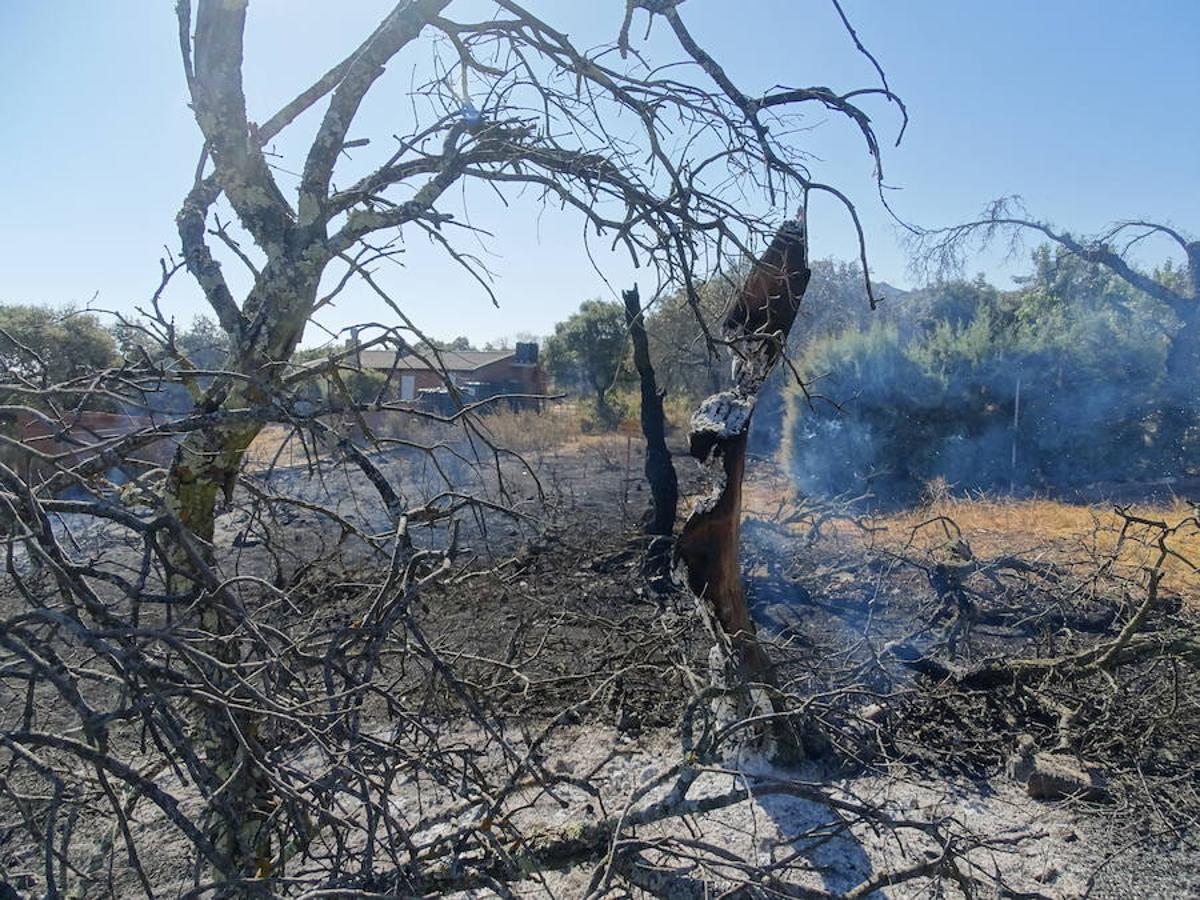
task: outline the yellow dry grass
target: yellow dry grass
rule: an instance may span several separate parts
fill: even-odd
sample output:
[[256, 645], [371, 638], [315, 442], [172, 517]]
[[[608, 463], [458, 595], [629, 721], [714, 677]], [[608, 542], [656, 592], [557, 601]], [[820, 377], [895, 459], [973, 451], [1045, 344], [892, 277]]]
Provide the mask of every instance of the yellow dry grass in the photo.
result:
[[[1125, 526], [1125, 520], [1114, 506], [1076, 505], [1049, 499], [944, 499], [922, 507], [877, 519], [894, 540], [908, 540], [916, 529], [930, 533], [916, 539], [925, 543], [941, 538], [945, 532], [925, 524], [942, 516], [954, 522], [976, 555], [988, 557], [1046, 552], [1063, 561], [1089, 562], [1113, 557], [1117, 568], [1129, 574], [1156, 564], [1160, 558], [1159, 540], [1161, 535], [1170, 554], [1163, 563], [1162, 587], [1200, 603], [1200, 528], [1195, 525], [1193, 507], [1178, 500], [1170, 504], [1135, 505], [1124, 510], [1141, 521]], [[1182, 524], [1175, 532], [1163, 536], [1163, 527], [1174, 528]]]
[[[881, 514], [863, 515], [855, 520], [833, 519], [822, 527], [825, 533], [842, 541], [859, 542], [894, 551], [936, 552], [961, 536], [977, 558], [988, 559], [1003, 556], [1044, 559], [1061, 565], [1096, 566], [1111, 558], [1116, 571], [1131, 576], [1159, 561], [1158, 540], [1164, 529], [1157, 524], [1133, 523], [1122, 532], [1125, 521], [1114, 505], [1068, 503], [1052, 499], [962, 498], [944, 496], [912, 508]], [[1180, 595], [1194, 608], [1200, 608], [1200, 526], [1196, 521], [1196, 509], [1179, 499], [1169, 503], [1137, 504], [1124, 508], [1127, 515], [1176, 529], [1164, 538], [1171, 554], [1162, 565], [1162, 589]], [[790, 490], [785, 478], [766, 475], [747, 484], [746, 505], [749, 512], [772, 516]]]
[[299, 465], [305, 461], [302, 442], [297, 438], [295, 428], [278, 424], [269, 424], [264, 427], [246, 451], [245, 465], [254, 471], [271, 465], [286, 466]]
[[[475, 434], [480, 434], [499, 448], [525, 454], [620, 443], [623, 448], [628, 434], [641, 435], [636, 420], [622, 423], [618, 433], [587, 434], [585, 427], [587, 413], [576, 403], [549, 404], [543, 411], [498, 409], [474, 417]], [[398, 412], [368, 414], [369, 425], [385, 446], [390, 438], [427, 446], [464, 440], [465, 434], [462, 424], [446, 424]], [[291, 466], [307, 462], [305, 447], [293, 427], [275, 424], [264, 427], [247, 452], [247, 465], [260, 469], [270, 465]], [[353, 433], [357, 439], [360, 432], [350, 418], [339, 420], [331, 418], [327, 422], [336, 431]], [[323, 455], [328, 448], [311, 446], [311, 437], [309, 449]]]

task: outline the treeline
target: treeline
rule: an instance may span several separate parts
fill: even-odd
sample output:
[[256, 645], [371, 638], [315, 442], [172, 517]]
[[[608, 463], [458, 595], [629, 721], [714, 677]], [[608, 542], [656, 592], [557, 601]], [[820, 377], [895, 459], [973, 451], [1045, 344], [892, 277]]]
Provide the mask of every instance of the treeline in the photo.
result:
[[[1196, 426], [1198, 381], [1167, 377], [1166, 360], [1177, 324], [1163, 307], [1118, 278], [1071, 255], [1043, 248], [1034, 253], [1032, 270], [1012, 291], [1002, 291], [981, 280], [938, 284], [888, 303], [877, 317], [809, 335], [795, 349], [795, 362], [810, 396], [793, 384], [786, 387], [781, 446], [784, 459], [803, 491], [823, 496], [870, 493], [882, 502], [910, 501], [937, 478], [957, 491], [1051, 492], [1099, 482], [1174, 478], [1195, 474], [1200, 465], [1200, 439]], [[1165, 416], [1183, 408], [1190, 418], [1183, 429], [1166, 429]], [[1184, 275], [1168, 266], [1154, 274], [1167, 283]]]
[[[1012, 290], [1001, 290], [982, 279], [946, 281], [910, 293], [877, 283], [880, 308], [871, 312], [858, 266], [831, 260], [818, 261], [788, 349], [791, 366], [779, 367], [759, 397], [750, 450], [760, 455], [779, 455], [805, 493], [824, 496], [870, 495], [882, 503], [912, 502], [935, 480], [957, 492], [1054, 493], [1100, 483], [1200, 477], [1200, 364], [1190, 376], [1168, 373], [1168, 360], [1181, 325], [1172, 312], [1119, 277], [1068, 252], [1041, 247], [1032, 254], [1030, 270]], [[646, 317], [659, 384], [666, 388], [680, 426], [681, 410], [728, 384], [728, 355], [710, 353], [692, 305], [682, 293], [659, 300]], [[596, 351], [593, 382], [602, 402], [618, 408], [632, 399], [619, 305], [593, 301], [560, 327], [559, 336], [604, 318], [609, 341], [581, 340], [578, 345]], [[716, 337], [737, 275], [701, 286], [697, 309]], [[582, 351], [555, 369], [562, 383], [583, 383]], [[1188, 273], [1168, 263], [1152, 273], [1158, 283], [1181, 286]], [[552, 337], [548, 362], [562, 362]]]
[[[159, 370], [168, 374], [190, 369], [197, 373], [188, 380], [204, 389], [228, 364], [229, 338], [212, 317], [196, 315], [188, 326], [150, 322], [135, 326], [68, 305], [60, 307], [35, 304], [0, 304], [0, 369], [6, 372], [10, 390], [0, 389], [0, 405], [27, 406], [44, 409], [81, 407], [92, 411], [111, 412], [188, 414], [193, 408], [194, 400], [184, 383], [168, 379], [141, 381], [142, 391], [130, 381], [122, 398], [103, 392], [81, 393], [97, 372], [124, 367]], [[335, 406], [348, 400], [357, 403], [373, 401], [389, 384], [385, 371], [341, 369], [337, 380], [321, 374], [305, 381], [296, 396]], [[296, 350], [290, 363], [300, 367], [321, 362], [334, 355], [351, 353], [354, 337], [339, 337], [319, 347]], [[460, 336], [448, 341], [415, 340], [412, 345], [418, 352], [476, 349], [466, 337]], [[509, 339], [486, 343], [483, 350], [509, 346]], [[54, 390], [69, 383], [76, 389], [70, 391]], [[527, 339], [522, 333], [512, 340]]]

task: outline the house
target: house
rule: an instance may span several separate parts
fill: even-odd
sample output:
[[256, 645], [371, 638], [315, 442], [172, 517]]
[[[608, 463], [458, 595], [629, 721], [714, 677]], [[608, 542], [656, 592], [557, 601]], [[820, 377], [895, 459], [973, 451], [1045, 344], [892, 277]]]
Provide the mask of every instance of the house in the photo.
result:
[[538, 395], [546, 393], [547, 379], [538, 359], [538, 344], [530, 342], [518, 342], [513, 349], [492, 351], [460, 350], [421, 351], [363, 350], [358, 353], [358, 363], [364, 369], [377, 371], [387, 375], [395, 386], [395, 394], [401, 401], [443, 407], [450, 398], [447, 379], [460, 391], [465, 401], [480, 400], [502, 394]]
[[[32, 451], [29, 457], [14, 448], [6, 447], [0, 455], [23, 472], [27, 464], [32, 466], [32, 474], [37, 478], [49, 478], [58, 471], [71, 468], [95, 457], [100, 449], [107, 450], [125, 436], [159, 425], [164, 421], [131, 414], [88, 410], [73, 412], [57, 421], [26, 409], [0, 414], [0, 432]], [[130, 472], [171, 465], [176, 446], [175, 436], [168, 434], [121, 456], [131, 463]], [[125, 483], [128, 474], [116, 466], [107, 470], [106, 477], [114, 483]]]

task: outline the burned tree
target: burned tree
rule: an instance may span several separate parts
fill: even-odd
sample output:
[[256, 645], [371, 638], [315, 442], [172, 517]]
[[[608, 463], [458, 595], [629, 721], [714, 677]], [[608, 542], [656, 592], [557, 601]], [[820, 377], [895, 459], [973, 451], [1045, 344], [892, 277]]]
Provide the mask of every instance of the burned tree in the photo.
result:
[[[780, 138], [797, 111], [813, 104], [844, 116], [857, 126], [878, 163], [878, 142], [859, 100], [872, 96], [899, 103], [886, 85], [838, 94], [825, 88], [778, 88], [756, 98], [739, 90], [690, 33], [675, 4], [629, 4], [667, 22], [689, 67], [677, 80], [655, 74], [642, 63], [611, 66], [603, 51], [583, 52], [564, 34], [513, 0], [497, 0], [495, 17], [481, 22], [453, 21], [451, 0], [403, 0], [359, 47], [262, 124], [251, 121], [241, 81], [247, 3], [200, 2], [194, 19], [188, 0], [178, 6], [185, 73], [197, 122], [205, 140], [195, 184], [177, 217], [185, 261], [231, 340], [228, 374], [197, 400], [197, 410], [213, 411], [268, 406], [289, 372], [288, 363], [316, 306], [323, 276], [369, 277], [369, 266], [399, 251], [372, 237], [406, 228], [426, 236], [482, 279], [473, 258], [457, 251], [449, 235], [459, 223], [442, 207], [450, 187], [478, 183], [493, 191], [533, 189], [547, 201], [576, 211], [594, 231], [691, 292], [699, 268], [727, 253], [742, 254], [764, 226], [745, 198], [751, 193], [776, 206], [795, 204], [803, 190], [831, 193], [855, 213], [840, 191], [812, 180], [797, 149]], [[430, 36], [442, 65], [439, 75], [414, 89], [412, 122], [378, 166], [345, 187], [334, 186], [337, 161], [369, 142], [349, 135], [366, 94], [394, 59], [424, 36]], [[172, 469], [167, 491], [169, 506], [202, 542], [211, 539], [213, 510], [235, 479], [239, 462], [262, 421], [251, 419], [190, 434]], [[263, 149], [302, 114], [329, 97], [326, 110], [303, 164], [295, 204], [286, 198]], [[258, 259], [240, 248], [222, 226], [216, 229], [234, 260], [251, 268], [255, 285], [239, 305], [208, 242], [207, 223], [221, 197], [230, 204]], [[681, 155], [671, 156], [659, 138], [677, 127], [698, 139]], [[638, 127], [627, 139], [611, 135], [605, 123], [626, 114]], [[411, 194], [401, 202], [388, 196], [406, 188]]]
[[640, 422], [646, 445], [644, 472], [652, 494], [653, 508], [652, 517], [646, 528], [647, 534], [655, 536], [668, 536], [673, 533], [678, 499], [678, 485], [677, 476], [666, 441], [666, 422], [663, 407], [664, 391], [659, 389], [651, 358], [639, 293], [636, 287], [623, 293], [626, 320], [633, 349], [634, 364], [639, 378], [640, 402]]
[[[466, 756], [430, 732], [427, 721], [446, 704], [460, 711], [510, 770], [503, 788], [472, 771], [457, 796], [467, 807], [501, 806], [542, 773], [536, 745], [518, 753], [421, 627], [414, 613], [417, 598], [447, 579], [457, 551], [455, 515], [464, 510], [520, 516], [504, 495], [490, 500], [449, 478], [424, 503], [398, 489], [350, 433], [355, 428], [375, 450], [401, 447], [433, 458], [437, 447], [371, 435], [366, 412], [416, 412], [350, 398], [338, 370], [355, 366], [355, 351], [336, 352], [314, 365], [298, 365], [294, 354], [314, 314], [354, 281], [388, 303], [397, 320], [357, 346], [421, 344], [417, 310], [403, 309], [375, 278], [375, 267], [395, 257], [405, 236], [425, 237], [487, 286], [487, 272], [458, 242], [477, 225], [458, 221], [449, 198], [479, 190], [514, 198], [522, 193], [575, 215], [587, 229], [658, 274], [658, 292], [681, 288], [692, 298], [701, 280], [760, 245], [772, 228], [766, 209], [792, 208], [813, 192], [826, 192], [855, 213], [840, 191], [813, 179], [792, 139], [801, 111], [819, 107], [851, 121], [877, 164], [878, 146], [863, 100], [899, 103], [886, 85], [837, 93], [823, 87], [774, 87], [761, 94], [741, 91], [688, 30], [676, 3], [629, 3], [625, 8], [669, 29], [673, 50], [651, 64], [624, 32], [613, 45], [589, 51], [515, 0], [497, 0], [490, 18], [457, 20], [454, 0], [401, 0], [355, 50], [270, 116], [251, 115], [243, 82], [245, 0], [178, 0], [179, 35], [186, 85], [204, 146], [177, 219], [182, 259], [163, 262], [163, 283], [140, 320], [125, 323], [163, 350], [51, 387], [83, 409], [100, 396], [146, 410], [148, 420], [124, 434], [78, 437], [70, 411], [47, 401], [49, 387], [26, 381], [10, 387], [36, 418], [77, 442], [68, 454], [4, 438], [20, 465], [0, 467], [0, 511], [8, 547], [6, 565], [21, 610], [4, 620], [5, 671], [30, 700], [8, 716], [0, 739], [28, 782], [51, 787], [28, 827], [43, 842], [46, 894], [55, 895], [61, 870], [85, 891], [98, 874], [71, 818], [107, 808], [115, 821], [106, 851], [124, 845], [131, 872], [153, 893], [140, 862], [148, 844], [126, 810], [149, 806], [185, 839], [200, 882], [226, 893], [270, 892], [298, 870], [296, 885], [337, 889], [363, 883], [387, 855], [401, 893], [425, 892], [464, 850], [505, 858], [519, 833], [500, 816], [464, 823], [447, 839], [423, 815], [407, 819], [392, 806], [392, 784], [415, 773], [438, 785], [455, 784]], [[357, 469], [377, 495], [371, 527], [311, 498], [281, 496], [243, 472], [248, 449], [269, 422], [285, 424], [298, 434], [313, 472], [336, 459]], [[328, 588], [296, 545], [314, 533], [278, 538], [285, 510], [315, 516], [386, 563], [382, 577], [354, 586], [356, 607], [344, 615], [327, 607]], [[184, 269], [197, 282], [226, 336], [224, 362], [206, 369], [188, 359], [159, 303], [168, 280]], [[429, 63], [412, 83], [391, 145], [352, 134], [360, 107], [387, 68], [418, 49]], [[316, 134], [294, 166], [277, 159], [274, 140], [318, 105]], [[145, 400], [164, 385], [187, 389], [193, 408], [164, 414]], [[445, 548], [417, 547], [408, 527], [416, 522], [445, 524]], [[322, 377], [343, 391], [336, 403], [312, 403], [302, 389]], [[139, 454], [166, 439], [178, 445], [164, 473]], [[244, 266], [251, 285], [240, 297], [222, 267]], [[766, 330], [741, 342], [749, 373]], [[240, 524], [236, 535], [216, 528], [222, 507]], [[503, 453], [489, 443], [481, 454], [499, 470]], [[449, 421], [430, 416], [438, 427], [471, 421], [466, 408]], [[338, 169], [352, 155], [360, 165], [353, 174]], [[438, 685], [436, 704], [421, 686]]]
[[785, 223], [750, 273], [724, 323], [725, 333], [735, 356], [733, 389], [708, 397], [692, 417], [689, 437], [691, 454], [711, 472], [712, 494], [700, 500], [684, 527], [677, 546], [677, 557], [682, 564], [687, 584], [714, 620], [713, 632], [721, 644], [727, 639], [735, 673], [756, 680], [770, 680], [770, 663], [755, 638], [755, 627], [747, 606], [739, 562], [742, 481], [745, 473], [747, 439], [758, 391], [784, 352], [786, 341], [810, 277], [804, 219]]
[[[839, 191], [811, 179], [799, 151], [782, 139], [797, 110], [814, 105], [846, 117], [860, 130], [879, 171], [878, 142], [859, 100], [872, 96], [899, 103], [886, 85], [839, 94], [824, 88], [776, 88], [760, 97], [743, 93], [691, 34], [675, 4], [629, 4], [668, 24], [688, 67], [668, 79], [642, 62], [612, 64], [604, 51], [590, 52], [514, 0], [497, 0], [495, 17], [479, 22], [453, 20], [451, 0], [402, 0], [356, 50], [262, 124], [252, 122], [241, 78], [247, 3], [201, 0], [193, 17], [190, 1], [179, 0], [179, 29], [185, 73], [195, 115], [205, 141], [195, 181], [177, 218], [185, 262], [230, 338], [225, 373], [197, 398], [196, 413], [213, 421], [186, 434], [168, 474], [163, 499], [194, 545], [175, 554], [175, 566], [184, 573], [209, 552], [218, 501], [231, 499], [244, 454], [268, 417], [248, 410], [271, 410], [294, 372], [288, 364], [317, 305], [323, 277], [343, 272], [337, 289], [354, 276], [381, 293], [368, 268], [398, 251], [377, 236], [404, 229], [426, 235], [483, 282], [483, 273], [449, 236], [459, 223], [444, 207], [449, 189], [476, 183], [496, 192], [527, 189], [582, 216], [590, 228], [692, 294], [701, 266], [726, 254], [743, 255], [765, 226], [746, 199], [753, 194], [774, 206], [794, 205], [809, 191], [828, 192], [855, 212]], [[359, 107], [393, 60], [427, 34], [440, 60], [438, 74], [413, 90], [409, 127], [372, 171], [345, 186], [335, 186], [338, 161], [367, 142], [350, 136]], [[304, 112], [329, 98], [303, 165], [294, 204], [281, 188], [263, 149]], [[243, 758], [250, 721], [230, 723], [217, 712], [210, 735], [214, 754], [233, 753], [237, 777], [249, 780], [233, 822], [257, 821], [270, 806], [252, 784], [254, 765]], [[207, 224], [221, 198], [232, 208], [257, 260], [220, 226], [215, 230], [235, 260], [251, 269], [255, 285], [239, 305], [208, 242]], [[203, 608], [204, 626], [222, 649], [216, 656], [225, 664], [243, 613], [210, 601]], [[663, 136], [676, 131], [696, 137], [680, 155], [670, 155]], [[615, 136], [608, 123], [624, 116], [637, 125], [630, 137]], [[228, 851], [242, 860], [259, 852], [242, 835]], [[734, 634], [744, 630], [734, 617], [726, 620]], [[628, 33], [621, 34], [622, 56], [629, 48]], [[411, 330], [408, 316], [385, 296]]]

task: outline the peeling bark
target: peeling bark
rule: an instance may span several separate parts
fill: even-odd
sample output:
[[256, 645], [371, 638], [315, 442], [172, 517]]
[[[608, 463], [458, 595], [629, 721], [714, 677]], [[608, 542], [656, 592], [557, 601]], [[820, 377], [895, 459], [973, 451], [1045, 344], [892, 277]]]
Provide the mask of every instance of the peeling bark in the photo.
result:
[[748, 434], [757, 395], [764, 380], [779, 360], [811, 274], [807, 261], [806, 235], [802, 220], [786, 223], [751, 272], [724, 324], [735, 355], [733, 388], [706, 398], [691, 418], [690, 452], [704, 467], [712, 480], [713, 492], [698, 501], [681, 534], [676, 549], [676, 562], [689, 589], [700, 601], [719, 644], [726, 647], [737, 675], [756, 681], [771, 681], [770, 663], [755, 636], [755, 627], [748, 610], [739, 565], [742, 487]]

